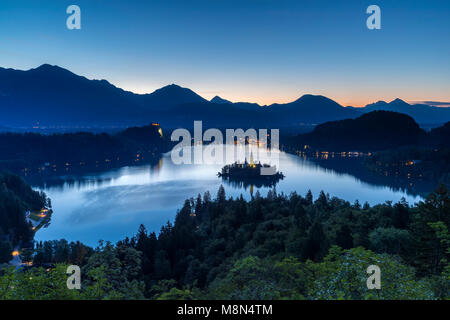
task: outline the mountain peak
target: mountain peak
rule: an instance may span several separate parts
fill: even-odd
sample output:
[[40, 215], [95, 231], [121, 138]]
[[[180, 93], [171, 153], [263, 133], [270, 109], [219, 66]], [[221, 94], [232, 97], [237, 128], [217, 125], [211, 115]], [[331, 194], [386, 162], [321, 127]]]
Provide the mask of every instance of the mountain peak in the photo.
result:
[[45, 69], [58, 67], [56, 65], [52, 65], [45, 63], [36, 68], [34, 69]]
[[172, 84], [167, 85], [161, 88], [165, 88], [178, 89], [183, 89], [182, 87], [176, 84], [172, 83]]
[[310, 94], [305, 94], [303, 95], [302, 95], [297, 99], [293, 102], [297, 102], [302, 101], [306, 99], [309, 99], [314, 96]]
[[312, 104], [325, 104], [329, 105], [340, 106], [338, 103], [331, 99], [321, 95], [305, 94], [298, 99], [293, 102], [293, 103]]
[[153, 103], [160, 104], [172, 105], [188, 103], [196, 103], [205, 102], [206, 100], [200, 96], [190, 89], [182, 87], [175, 84], [171, 84], [156, 90], [148, 96], [152, 99]]
[[69, 72], [69, 71], [56, 65], [44, 64], [43, 64], [38, 67], [30, 70], [39, 71], [64, 71]]
[[153, 95], [166, 94], [176, 94], [189, 93], [193, 93], [193, 91], [187, 88], [184, 88], [178, 85], [174, 84], [170, 84], [156, 90], [152, 93]]
[[301, 101], [305, 101], [317, 99], [329, 99], [325, 97], [320, 95], [306, 94], [305, 94], [301, 96], [301, 97], [294, 101], [295, 102]]
[[33, 69], [30, 69], [29, 72], [49, 77], [56, 75], [61, 76], [70, 76], [70, 75], [75, 77], [76, 75], [70, 71], [56, 65], [44, 64], [43, 64], [38, 67]]
[[216, 95], [215, 97], [210, 100], [211, 103], [222, 104], [231, 104], [232, 102], [228, 100], [222, 98]]
[[407, 103], [401, 99], [399, 98], [397, 98], [395, 99], [389, 103], [392, 104], [398, 104], [396, 105], [400, 104], [404, 105], [408, 105], [408, 103]]

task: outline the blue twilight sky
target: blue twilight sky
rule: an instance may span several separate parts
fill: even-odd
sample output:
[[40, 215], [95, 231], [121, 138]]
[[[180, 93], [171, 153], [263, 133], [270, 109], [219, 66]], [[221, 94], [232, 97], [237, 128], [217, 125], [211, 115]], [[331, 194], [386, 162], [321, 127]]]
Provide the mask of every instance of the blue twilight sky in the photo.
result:
[[[235, 101], [250, 101], [265, 104], [291, 101], [306, 93], [326, 95], [344, 105], [360, 106], [380, 99], [389, 100], [399, 97], [408, 101], [450, 101], [450, 0], [369, 0], [311, 0], [307, 1], [275, 0], [126, 0], [0, 0], [0, 66], [21, 69], [34, 68], [43, 63], [56, 64], [88, 78], [106, 79], [115, 85], [134, 92], [147, 93], [167, 84], [174, 83], [190, 88], [206, 98], [216, 95]], [[76, 3], [81, 9], [82, 30], [68, 30], [66, 26], [66, 7]], [[366, 7], [375, 3], [381, 7], [381, 30], [368, 30], [366, 26]]]

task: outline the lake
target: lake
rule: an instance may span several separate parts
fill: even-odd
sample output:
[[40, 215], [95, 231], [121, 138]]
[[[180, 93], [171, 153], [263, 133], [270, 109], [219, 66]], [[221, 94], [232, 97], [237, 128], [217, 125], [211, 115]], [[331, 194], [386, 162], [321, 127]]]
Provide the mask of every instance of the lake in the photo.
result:
[[[51, 199], [54, 213], [49, 228], [41, 229], [36, 235], [35, 240], [53, 240], [65, 238], [69, 241], [80, 241], [88, 245], [95, 246], [99, 240], [117, 241], [135, 235], [140, 224], [144, 224], [148, 230], [158, 232], [167, 221], [172, 221], [186, 199], [209, 191], [214, 199], [222, 180], [216, 176], [223, 164], [201, 165], [193, 165], [189, 164], [175, 165], [169, 153], [162, 156], [157, 165], [128, 166], [101, 173], [87, 174], [75, 177], [68, 175], [58, 177], [59, 184], [50, 183], [36, 189], [44, 191]], [[403, 197], [411, 204], [420, 201], [422, 197], [412, 195], [400, 190], [395, 190], [388, 186], [376, 185], [364, 182], [349, 174], [342, 174], [295, 155], [279, 152], [279, 169], [286, 177], [276, 185], [277, 192], [288, 194], [294, 191], [303, 196], [310, 189], [316, 199], [321, 189], [333, 196], [353, 202], [357, 200], [362, 204], [367, 201], [372, 205], [389, 201], [398, 201]], [[251, 198], [251, 189], [223, 183], [228, 197], [236, 197], [241, 194], [247, 199]], [[262, 195], [266, 195], [269, 189], [253, 187], [253, 194], [258, 190]]]

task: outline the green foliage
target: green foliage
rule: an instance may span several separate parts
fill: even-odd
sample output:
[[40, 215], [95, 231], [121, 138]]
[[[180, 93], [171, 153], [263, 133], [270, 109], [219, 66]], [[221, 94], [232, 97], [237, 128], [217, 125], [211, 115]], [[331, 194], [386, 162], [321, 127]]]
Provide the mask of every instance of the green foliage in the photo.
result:
[[195, 293], [194, 293], [189, 289], [180, 289], [173, 287], [175, 288], [171, 288], [168, 292], [164, 292], [160, 295], [156, 297], [154, 297], [158, 300], [191, 300], [195, 299]]
[[69, 243], [64, 239], [58, 240], [39, 242], [35, 243], [35, 248], [34, 263], [39, 265], [45, 263], [65, 263], [77, 265], [84, 265], [87, 261], [88, 257], [92, 255], [93, 249], [84, 245], [78, 241]]
[[377, 252], [387, 253], [394, 254], [400, 254], [407, 253], [410, 248], [411, 244], [411, 239], [409, 231], [407, 230], [398, 229], [394, 227], [382, 228], [384, 227], [378, 227], [369, 234], [369, 239], [371, 248]]
[[442, 274], [435, 277], [434, 278], [435, 289], [441, 299], [450, 299], [450, 234], [447, 226], [441, 221], [437, 221], [439, 222], [429, 223], [429, 225], [435, 232], [436, 237], [440, 240], [440, 247], [443, 252], [443, 256], [440, 262], [442, 264], [443, 268]]
[[15, 268], [1, 269], [0, 284], [0, 299], [27, 300], [66, 300], [81, 299], [82, 296], [78, 290], [69, 290], [66, 284], [67, 280], [66, 265], [56, 265], [55, 269], [46, 270], [42, 268], [36, 268], [28, 271], [18, 272], [13, 269]]
[[421, 274], [425, 274], [430, 273], [436, 275], [440, 274], [443, 270], [445, 266], [445, 261], [449, 259], [447, 248], [445, 239], [442, 239], [445, 228], [450, 227], [450, 199], [448, 190], [442, 183], [437, 190], [430, 194], [425, 201], [420, 202], [413, 216], [412, 229], [414, 241], [414, 246], [417, 253], [415, 260], [415, 264]]
[[[305, 198], [292, 192], [289, 196], [272, 191], [265, 199], [258, 194], [248, 202], [241, 198], [227, 200], [224, 189], [220, 189], [216, 200], [211, 200], [209, 193], [187, 201], [178, 213], [173, 224], [169, 222], [162, 227], [158, 237], [141, 226], [136, 236], [114, 244], [101, 242], [94, 251], [78, 243], [69, 243], [64, 240], [39, 243], [36, 248], [35, 263], [55, 263], [57, 267], [48, 269], [39, 268], [23, 271], [1, 269], [0, 282], [0, 296], [4, 299], [263, 299], [448, 299], [450, 295], [450, 276], [449, 193], [445, 186], [441, 186], [424, 201], [412, 207], [402, 201], [396, 204], [388, 203], [375, 206], [352, 204], [323, 193], [314, 201], [310, 192]], [[82, 290], [67, 291], [65, 267], [75, 262], [82, 267]], [[366, 268], [375, 264], [381, 268], [381, 290], [368, 290], [366, 282], [369, 276]]]
[[223, 279], [217, 279], [211, 286], [210, 296], [220, 299], [258, 300], [262, 299], [266, 300], [275, 299], [304, 299], [303, 294], [306, 284], [308, 278], [304, 267], [297, 259], [291, 258], [286, 258], [280, 261], [272, 261], [269, 259], [262, 259], [252, 256], [250, 256], [237, 261], [233, 267]]
[[68, 290], [67, 285], [67, 264], [57, 264], [53, 267], [44, 268], [40, 267], [35, 267], [25, 270], [16, 270], [12, 268], [6, 268], [0, 269], [0, 299], [7, 299], [30, 300], [34, 299], [53, 300], [90, 299], [88, 300], [144, 299], [145, 283], [140, 280], [142, 276], [141, 263], [141, 253], [130, 247], [120, 246], [114, 246], [109, 243], [101, 244], [82, 268], [81, 276], [82, 280], [81, 290]]
[[109, 243], [100, 242], [99, 246], [82, 269], [82, 273], [88, 276], [84, 281], [88, 287], [93, 287], [92, 292], [94, 297], [99, 297], [102, 299], [144, 299], [145, 284], [141, 279], [142, 275], [141, 264], [141, 253], [133, 248], [120, 245], [116, 247]]
[[[400, 259], [386, 254], [376, 254], [371, 251], [360, 247], [347, 250], [343, 250], [338, 247], [332, 247], [322, 263], [317, 263], [307, 262], [308, 269], [312, 271], [314, 281], [309, 283], [308, 293], [308, 297], [312, 299], [324, 299], [343, 300], [354, 299], [358, 300], [365, 299], [434, 299], [434, 294], [430, 282], [425, 279], [418, 280], [415, 276], [414, 269], [402, 263]], [[366, 281], [369, 275], [365, 272], [370, 265], [377, 265], [381, 271], [381, 289], [376, 289], [368, 290]]]

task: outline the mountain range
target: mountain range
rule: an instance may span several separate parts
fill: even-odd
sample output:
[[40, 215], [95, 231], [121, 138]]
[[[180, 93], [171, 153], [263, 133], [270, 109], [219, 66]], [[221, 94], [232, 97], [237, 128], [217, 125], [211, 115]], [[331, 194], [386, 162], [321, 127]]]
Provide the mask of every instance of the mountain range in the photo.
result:
[[450, 120], [450, 108], [436, 107], [425, 105], [411, 105], [399, 99], [389, 103], [382, 101], [361, 108], [345, 107], [324, 96], [307, 94], [290, 103], [261, 106], [255, 103], [238, 102], [234, 103], [217, 96], [209, 101], [189, 89], [172, 84], [159, 89], [149, 94], [136, 94], [117, 87], [105, 80], [91, 80], [73, 73], [61, 67], [45, 64], [37, 68], [24, 71], [20, 70], [0, 68], [0, 126], [17, 127], [31, 127], [37, 124], [48, 126], [89, 126], [93, 127], [142, 125], [151, 122], [158, 122], [167, 127], [191, 127], [194, 120], [202, 120], [205, 127], [289, 127], [319, 124], [325, 122], [357, 117], [364, 113], [376, 110], [396, 111], [410, 115], [419, 123], [443, 123]]
[[410, 116], [415, 119], [419, 123], [424, 124], [443, 123], [449, 121], [450, 111], [450, 107], [439, 107], [423, 104], [415, 104], [411, 105], [402, 100], [398, 98], [388, 103], [384, 101], [378, 101], [378, 102], [366, 105], [363, 109], [363, 112], [369, 112], [379, 110], [389, 111], [393, 111], [406, 114]]

